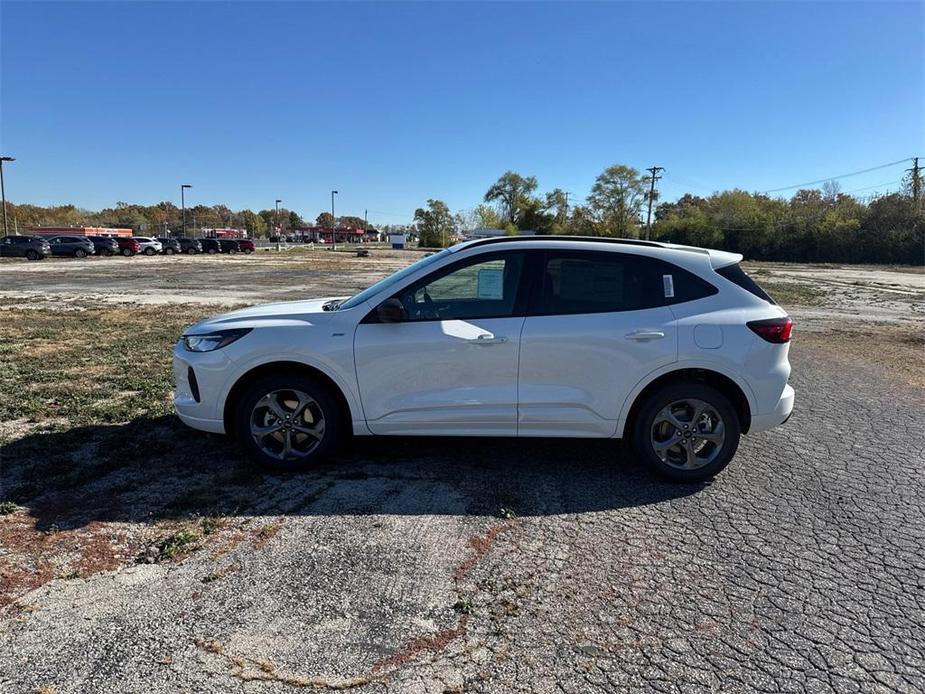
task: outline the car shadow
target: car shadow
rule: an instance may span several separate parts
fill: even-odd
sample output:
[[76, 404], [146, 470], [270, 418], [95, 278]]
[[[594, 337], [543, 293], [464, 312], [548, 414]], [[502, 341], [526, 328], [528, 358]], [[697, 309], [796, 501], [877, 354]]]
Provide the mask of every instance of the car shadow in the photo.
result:
[[171, 416], [137, 419], [125, 424], [81, 427], [61, 431], [29, 434], [0, 448], [0, 499], [28, 508], [38, 529], [73, 529], [95, 521], [150, 522], [199, 516], [247, 516], [372, 514], [423, 515], [515, 515], [522, 517], [599, 511], [658, 503], [697, 492], [704, 485], [670, 483], [653, 477], [620, 442], [604, 440], [365, 437], [354, 438], [336, 460], [304, 473], [270, 474], [256, 470], [230, 438], [193, 431]]

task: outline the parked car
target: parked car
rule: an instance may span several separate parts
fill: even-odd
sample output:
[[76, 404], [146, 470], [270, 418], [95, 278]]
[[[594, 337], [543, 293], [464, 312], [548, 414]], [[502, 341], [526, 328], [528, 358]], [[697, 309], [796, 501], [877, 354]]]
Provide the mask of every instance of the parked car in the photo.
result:
[[162, 247], [161, 253], [165, 255], [170, 255], [182, 253], [182, 247], [178, 238], [159, 238], [155, 239], [160, 242]]
[[218, 239], [219, 244], [221, 253], [236, 254], [240, 249], [239, 245], [237, 241], [232, 239]]
[[133, 237], [139, 244], [141, 249], [140, 252], [146, 255], [152, 256], [161, 252], [162, 248], [161, 242], [155, 238], [145, 237]]
[[104, 256], [112, 256], [119, 253], [120, 249], [118, 243], [115, 238], [103, 236], [89, 236], [89, 238], [94, 247], [96, 254]]
[[33, 236], [8, 235], [0, 238], [0, 256], [5, 257], [22, 257], [32, 260], [38, 260], [43, 259], [51, 255], [51, 249], [47, 240], [41, 237]]
[[255, 243], [251, 240], [247, 239], [238, 239], [237, 243], [241, 251], [246, 254], [252, 254], [256, 249]]
[[56, 236], [48, 239], [52, 255], [57, 256], [69, 256], [82, 258], [95, 253], [95, 248], [93, 243], [87, 236]]
[[180, 419], [197, 430], [235, 434], [248, 453], [263, 466], [290, 469], [312, 465], [329, 456], [346, 434], [616, 438], [629, 438], [638, 457], [663, 476], [686, 482], [708, 479], [724, 468], [735, 454], [741, 434], [761, 432], [786, 422], [794, 405], [794, 389], [788, 384], [791, 319], [739, 266], [742, 255], [652, 242], [594, 238], [536, 237], [493, 238], [462, 243], [422, 259], [349, 298], [326, 298], [253, 307], [206, 319], [186, 329], [174, 351], [175, 407]]
[[218, 240], [213, 238], [203, 238], [199, 240], [201, 245], [202, 251], [209, 254], [213, 254], [222, 252], [221, 246]]
[[176, 240], [179, 242], [182, 252], [189, 254], [194, 254], [203, 252], [203, 248], [199, 239], [194, 239], [181, 237]]
[[120, 254], [126, 257], [130, 257], [140, 252], [141, 250], [141, 244], [133, 238], [123, 237], [115, 237], [119, 250]]

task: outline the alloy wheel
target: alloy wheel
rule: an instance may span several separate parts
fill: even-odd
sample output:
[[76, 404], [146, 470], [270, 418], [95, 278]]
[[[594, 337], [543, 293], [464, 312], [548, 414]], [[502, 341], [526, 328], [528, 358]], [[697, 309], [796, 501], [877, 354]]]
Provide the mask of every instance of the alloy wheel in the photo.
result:
[[293, 389], [279, 389], [266, 394], [255, 403], [250, 416], [250, 433], [255, 443], [264, 454], [281, 461], [304, 458], [313, 452], [322, 441], [325, 431], [325, 425], [323, 413], [317, 402], [305, 392]]
[[725, 423], [715, 407], [702, 400], [696, 399], [684, 399], [672, 402], [657, 413], [654, 419], [650, 434], [650, 443], [655, 453], [663, 463], [681, 470], [695, 470], [707, 466], [716, 459], [723, 447], [725, 440]]

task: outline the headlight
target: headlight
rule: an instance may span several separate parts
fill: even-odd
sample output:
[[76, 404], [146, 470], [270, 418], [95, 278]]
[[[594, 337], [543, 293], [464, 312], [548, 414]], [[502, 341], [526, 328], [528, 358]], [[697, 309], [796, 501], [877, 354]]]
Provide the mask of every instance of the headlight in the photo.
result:
[[245, 329], [236, 329], [217, 331], [211, 333], [200, 335], [184, 335], [182, 339], [187, 350], [193, 352], [207, 352], [216, 350], [225, 347], [249, 333], [252, 329], [249, 328]]

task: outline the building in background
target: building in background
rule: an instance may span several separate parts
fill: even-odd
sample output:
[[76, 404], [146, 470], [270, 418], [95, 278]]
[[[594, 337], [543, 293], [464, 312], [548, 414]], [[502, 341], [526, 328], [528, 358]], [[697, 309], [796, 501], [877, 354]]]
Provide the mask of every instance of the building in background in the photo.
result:
[[118, 228], [90, 227], [83, 226], [79, 227], [29, 227], [29, 231], [37, 235], [46, 236], [71, 235], [72, 236], [100, 236], [123, 237], [132, 237], [136, 233], [130, 228]]
[[245, 229], [229, 228], [201, 228], [201, 235], [207, 238], [226, 238], [230, 239], [237, 238], [247, 238], [247, 233]]

